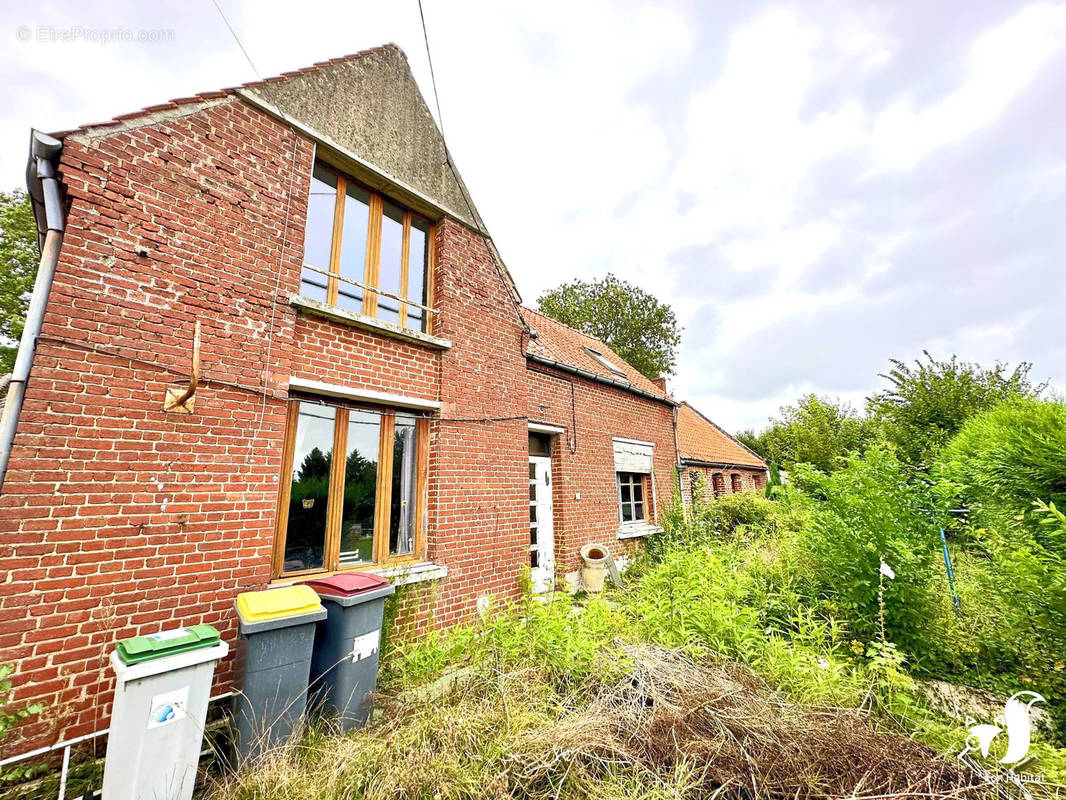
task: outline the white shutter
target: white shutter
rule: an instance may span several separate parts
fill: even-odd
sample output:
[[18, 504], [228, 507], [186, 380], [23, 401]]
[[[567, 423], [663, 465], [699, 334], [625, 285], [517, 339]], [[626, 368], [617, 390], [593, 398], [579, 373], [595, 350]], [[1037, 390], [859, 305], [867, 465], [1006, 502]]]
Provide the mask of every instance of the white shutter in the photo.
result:
[[650, 443], [624, 439], [614, 439], [613, 443], [615, 467], [615, 472], [626, 472], [648, 474], [652, 473], [652, 462], [654, 445]]

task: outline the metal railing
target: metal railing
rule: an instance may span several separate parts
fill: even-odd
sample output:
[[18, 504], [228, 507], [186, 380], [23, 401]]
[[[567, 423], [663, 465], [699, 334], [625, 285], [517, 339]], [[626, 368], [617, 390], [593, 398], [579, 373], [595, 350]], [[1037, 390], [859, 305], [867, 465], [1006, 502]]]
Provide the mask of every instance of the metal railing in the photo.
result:
[[353, 285], [367, 292], [373, 292], [378, 295], [382, 295], [399, 303], [419, 308], [430, 314], [438, 314], [438, 310], [413, 300], [407, 299], [381, 289], [347, 277], [316, 267], [305, 262], [303, 268], [321, 275]]

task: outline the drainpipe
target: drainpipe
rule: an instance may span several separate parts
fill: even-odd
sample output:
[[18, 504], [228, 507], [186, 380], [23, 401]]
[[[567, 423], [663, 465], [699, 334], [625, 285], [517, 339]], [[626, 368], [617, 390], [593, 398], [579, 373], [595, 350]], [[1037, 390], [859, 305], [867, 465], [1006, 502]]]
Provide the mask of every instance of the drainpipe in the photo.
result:
[[682, 507], [682, 513], [686, 523], [690, 518], [690, 512], [689, 508], [685, 506], [683, 492], [681, 484], [682, 478], [683, 467], [679, 444], [678, 429], [679, 405], [674, 405], [673, 410], [672, 430], [675, 447], [675, 472], [680, 500]]
[[12, 374], [0, 427], [0, 492], [3, 484], [35, 351], [36, 343], [41, 331], [45, 310], [63, 239], [65, 222], [57, 170], [62, 144], [59, 140], [36, 130], [32, 130], [26, 176], [27, 186], [38, 228], [38, 243], [41, 256], [25, 324]]

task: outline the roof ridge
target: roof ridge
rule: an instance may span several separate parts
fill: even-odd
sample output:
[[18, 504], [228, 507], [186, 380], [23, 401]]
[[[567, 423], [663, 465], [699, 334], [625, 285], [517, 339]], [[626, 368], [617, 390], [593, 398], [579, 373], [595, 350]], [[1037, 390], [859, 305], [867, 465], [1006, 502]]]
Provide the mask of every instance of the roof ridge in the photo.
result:
[[725, 436], [754, 457], [765, 466], [769, 466], [767, 462], [757, 453], [704, 414], [687, 401], [681, 401], [682, 406], [686, 407]]

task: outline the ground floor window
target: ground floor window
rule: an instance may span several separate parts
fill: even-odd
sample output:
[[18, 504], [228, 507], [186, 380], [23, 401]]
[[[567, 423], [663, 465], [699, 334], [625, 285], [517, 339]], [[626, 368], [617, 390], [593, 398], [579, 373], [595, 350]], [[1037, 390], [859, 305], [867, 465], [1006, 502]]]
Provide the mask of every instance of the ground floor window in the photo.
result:
[[719, 497], [725, 493], [725, 486], [723, 474], [719, 472], [712, 475], [712, 487], [714, 496]]
[[731, 475], [731, 488], [734, 493], [742, 491], [742, 480], [739, 474], [735, 473]]
[[646, 511], [646, 488], [645, 484], [648, 476], [639, 473], [623, 472], [618, 472], [617, 477], [619, 497], [619, 507], [620, 521], [624, 523], [645, 522], [647, 518]]
[[390, 409], [367, 409], [296, 399], [290, 403], [279, 499], [273, 563], [273, 577], [320, 571], [331, 571], [417, 557], [422, 550], [427, 462], [428, 420]]

